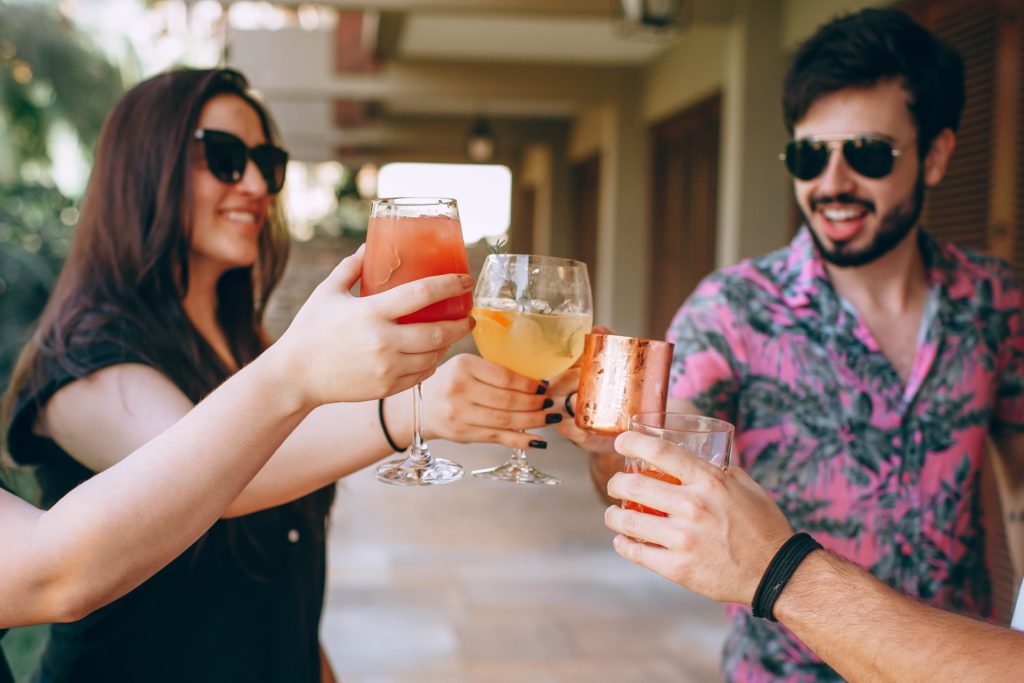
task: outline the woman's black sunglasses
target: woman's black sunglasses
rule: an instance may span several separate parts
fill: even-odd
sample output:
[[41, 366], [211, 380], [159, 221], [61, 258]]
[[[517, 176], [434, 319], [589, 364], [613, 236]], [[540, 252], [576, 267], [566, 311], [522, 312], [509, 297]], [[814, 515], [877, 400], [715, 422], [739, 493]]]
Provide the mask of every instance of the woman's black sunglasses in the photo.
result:
[[883, 138], [859, 135], [851, 136], [820, 138], [802, 138], [789, 142], [780, 157], [785, 163], [788, 170], [795, 178], [805, 181], [811, 180], [819, 176], [827, 166], [833, 149], [839, 148], [851, 169], [866, 178], [877, 179], [883, 178], [891, 172], [896, 158], [902, 153], [894, 145], [892, 141]]
[[247, 162], [250, 157], [265, 180], [269, 194], [277, 194], [283, 187], [288, 159], [288, 152], [271, 144], [262, 144], [250, 148], [238, 137], [225, 131], [210, 129], [197, 129], [194, 137], [202, 143], [207, 166], [211, 173], [220, 181], [229, 184], [237, 184], [244, 175]]

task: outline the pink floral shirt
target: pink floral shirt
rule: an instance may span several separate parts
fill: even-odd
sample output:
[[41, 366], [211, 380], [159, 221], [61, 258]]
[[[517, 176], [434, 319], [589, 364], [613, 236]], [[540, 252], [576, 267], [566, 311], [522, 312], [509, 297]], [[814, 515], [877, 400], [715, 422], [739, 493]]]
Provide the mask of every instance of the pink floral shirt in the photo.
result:
[[[827, 548], [861, 565], [894, 588], [942, 608], [982, 616], [991, 614], [990, 587], [978, 501], [978, 467], [989, 431], [1024, 430], [1024, 334], [1021, 317], [1021, 293], [1015, 273], [1001, 260], [937, 242], [922, 233], [920, 243], [928, 268], [930, 289], [913, 368], [905, 386], [855, 309], [836, 294], [806, 227], [784, 249], [718, 272], [706, 278], [678, 312], [666, 337], [676, 343], [670, 396], [692, 401], [704, 412], [732, 422], [738, 427], [734, 460], [769, 491], [797, 530], [808, 531]], [[723, 657], [723, 674], [729, 681], [838, 681], [840, 677], [779, 624], [753, 618], [748, 608], [729, 606], [731, 626]]]

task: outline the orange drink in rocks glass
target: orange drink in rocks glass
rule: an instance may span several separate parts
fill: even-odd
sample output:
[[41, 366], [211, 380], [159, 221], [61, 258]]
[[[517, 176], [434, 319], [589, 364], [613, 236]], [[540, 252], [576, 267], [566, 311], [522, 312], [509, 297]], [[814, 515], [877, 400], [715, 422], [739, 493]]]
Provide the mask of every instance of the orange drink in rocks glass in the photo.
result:
[[[728, 468], [733, 449], [734, 429], [733, 425], [722, 420], [698, 415], [658, 411], [634, 414], [630, 419], [630, 430], [659, 438], [684, 448], [694, 455], [724, 470]], [[681, 483], [678, 479], [636, 458], [626, 458], [625, 471], [638, 473], [677, 485]], [[626, 509], [634, 510], [666, 518], [666, 513], [625, 499], [621, 505]]]

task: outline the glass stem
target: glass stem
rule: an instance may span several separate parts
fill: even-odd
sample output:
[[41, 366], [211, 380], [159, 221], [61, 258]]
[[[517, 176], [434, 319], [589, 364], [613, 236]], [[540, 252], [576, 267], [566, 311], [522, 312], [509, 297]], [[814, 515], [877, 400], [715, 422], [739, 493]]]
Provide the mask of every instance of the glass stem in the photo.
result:
[[510, 464], [521, 469], [525, 469], [529, 467], [525, 450], [520, 448], [517, 448], [512, 451], [510, 458]]
[[422, 436], [422, 395], [421, 384], [417, 383], [414, 388], [413, 399], [413, 441], [410, 451], [409, 458], [418, 465], [425, 466], [430, 464], [431, 456], [427, 445]]

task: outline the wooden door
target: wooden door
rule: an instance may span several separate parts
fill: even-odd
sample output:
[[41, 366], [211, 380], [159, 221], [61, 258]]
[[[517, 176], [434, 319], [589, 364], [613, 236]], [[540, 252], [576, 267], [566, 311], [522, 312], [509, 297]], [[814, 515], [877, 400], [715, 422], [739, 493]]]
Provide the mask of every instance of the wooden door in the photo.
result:
[[648, 335], [661, 339], [677, 309], [702, 279], [714, 269], [716, 248], [719, 141], [721, 97], [716, 94], [653, 126], [650, 132], [651, 149], [652, 223], [648, 279], [649, 292]]
[[571, 193], [574, 218], [571, 228], [571, 257], [587, 264], [592, 288], [596, 280], [596, 268], [600, 172], [600, 157], [596, 155], [571, 166]]
[[997, 52], [998, 0], [954, 0], [941, 3], [907, 2], [904, 9], [939, 38], [960, 52], [964, 60], [966, 83], [966, 100], [957, 137], [957, 144], [947, 175], [939, 186], [928, 192], [922, 220], [926, 230], [935, 237], [963, 246], [983, 250], [989, 250], [990, 196], [992, 184], [993, 141], [995, 81]]
[[[926, 229], [935, 236], [963, 246], [989, 251], [1014, 263], [1019, 273], [1024, 271], [1024, 239], [1022, 221], [1024, 214], [1024, 135], [1020, 134], [1024, 109], [1024, 0], [907, 0], [897, 5], [961, 54], [965, 64], [966, 100], [955, 151], [945, 180], [928, 194], [923, 221]], [[998, 460], [992, 458], [992, 448], [984, 470], [981, 500], [987, 524], [986, 553], [992, 576], [994, 600], [1002, 618], [1008, 617], [1011, 599], [1024, 568], [1024, 527], [1001, 509], [999, 490], [1005, 483]]]

